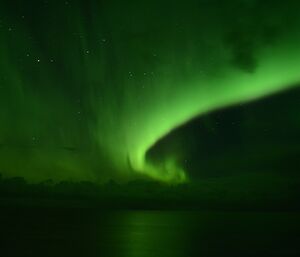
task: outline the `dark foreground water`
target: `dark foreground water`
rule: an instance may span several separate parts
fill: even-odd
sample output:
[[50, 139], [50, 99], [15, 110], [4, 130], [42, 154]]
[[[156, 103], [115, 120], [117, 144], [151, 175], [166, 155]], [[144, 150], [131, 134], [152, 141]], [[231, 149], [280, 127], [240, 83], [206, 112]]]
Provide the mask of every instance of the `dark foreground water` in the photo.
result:
[[299, 213], [245, 212], [205, 212], [143, 211], [103, 212], [92, 210], [64, 209], [30, 209], [24, 210], [16, 209], [12, 210], [2, 209], [0, 215], [1, 223], [0, 256], [79, 256], [132, 257], [190, 257], [195, 256], [199, 257], [218, 256], [242, 257], [251, 256], [300, 256], [300, 217]]

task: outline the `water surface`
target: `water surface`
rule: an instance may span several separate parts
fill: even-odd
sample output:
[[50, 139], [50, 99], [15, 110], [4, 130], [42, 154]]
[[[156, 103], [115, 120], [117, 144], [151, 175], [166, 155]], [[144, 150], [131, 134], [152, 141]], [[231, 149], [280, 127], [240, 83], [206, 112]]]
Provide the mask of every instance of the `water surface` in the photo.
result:
[[84, 256], [127, 257], [189, 257], [196, 256], [200, 257], [235, 256], [300, 256], [300, 214], [281, 212], [276, 213], [268, 212], [185, 212], [167, 211], [126, 211], [104, 212], [87, 209], [61, 209], [51, 209], [3, 210], [0, 215], [1, 229], [1, 248], [0, 256]]

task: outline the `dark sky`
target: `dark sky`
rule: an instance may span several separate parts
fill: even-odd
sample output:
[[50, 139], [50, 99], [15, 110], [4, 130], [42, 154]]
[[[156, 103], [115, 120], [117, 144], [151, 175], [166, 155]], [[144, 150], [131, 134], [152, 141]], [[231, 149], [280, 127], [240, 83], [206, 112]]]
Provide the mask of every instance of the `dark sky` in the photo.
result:
[[171, 154], [177, 155], [177, 161], [189, 171], [189, 176], [193, 179], [201, 180], [207, 178], [216, 178], [242, 174], [246, 175], [259, 173], [264, 174], [284, 176], [299, 179], [300, 161], [299, 162], [300, 148], [300, 118], [299, 114], [300, 102], [300, 90], [297, 88], [273, 96], [249, 103], [236, 105], [212, 112], [208, 114], [197, 117], [191, 121], [177, 128], [159, 141], [147, 152], [147, 160], [157, 163], [157, 165], [163, 164], [165, 159]]

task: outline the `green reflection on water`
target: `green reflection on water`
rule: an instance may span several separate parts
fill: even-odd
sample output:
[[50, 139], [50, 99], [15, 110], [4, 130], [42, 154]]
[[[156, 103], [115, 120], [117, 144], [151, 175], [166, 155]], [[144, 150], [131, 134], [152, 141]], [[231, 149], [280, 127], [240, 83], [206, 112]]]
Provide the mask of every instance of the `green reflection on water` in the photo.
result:
[[111, 237], [105, 256], [122, 257], [207, 257], [258, 256], [269, 257], [280, 256], [300, 256], [299, 244], [300, 218], [299, 213], [261, 212], [176, 212], [144, 211], [119, 212], [110, 220], [113, 220], [112, 227], [108, 225]]
[[157, 211], [146, 211], [142, 212], [126, 213], [119, 223], [119, 230], [120, 232], [118, 236], [119, 244], [121, 249], [119, 249], [118, 256], [123, 257], [139, 257], [162, 256], [169, 257], [167, 256], [178, 257], [185, 256], [184, 245], [183, 241], [185, 237], [186, 232], [184, 228], [181, 224], [178, 219], [180, 215], [172, 217], [167, 213]]

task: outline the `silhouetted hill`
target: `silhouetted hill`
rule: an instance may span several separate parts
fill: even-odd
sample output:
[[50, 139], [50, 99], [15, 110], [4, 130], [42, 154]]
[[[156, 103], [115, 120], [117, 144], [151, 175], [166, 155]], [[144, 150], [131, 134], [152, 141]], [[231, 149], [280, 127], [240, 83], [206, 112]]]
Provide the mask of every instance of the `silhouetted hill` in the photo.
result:
[[300, 210], [300, 186], [298, 181], [285, 179], [279, 176], [259, 175], [248, 174], [238, 177], [233, 176], [225, 179], [210, 179], [186, 184], [174, 185], [169, 185], [163, 184], [153, 181], [138, 180], [123, 184], [119, 184], [112, 180], [104, 184], [97, 184], [86, 181], [79, 182], [63, 181], [56, 183], [50, 180], [35, 184], [29, 184], [22, 177], [0, 179], [0, 206], [15, 207], [21, 206], [26, 207], [64, 207], [68, 208], [75, 207], [96, 208], [104, 210], [115, 209], [158, 209], [162, 210], [169, 209], [228, 210]]

